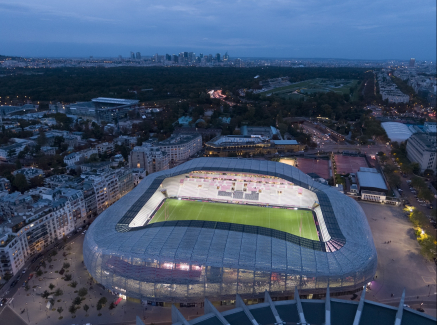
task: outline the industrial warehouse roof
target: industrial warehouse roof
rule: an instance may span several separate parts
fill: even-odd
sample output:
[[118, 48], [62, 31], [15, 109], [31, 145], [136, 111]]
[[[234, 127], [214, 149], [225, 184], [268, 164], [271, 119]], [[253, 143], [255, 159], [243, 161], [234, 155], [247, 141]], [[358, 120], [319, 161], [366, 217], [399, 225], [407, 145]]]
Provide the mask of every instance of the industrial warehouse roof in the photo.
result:
[[389, 139], [393, 142], [402, 142], [408, 139], [412, 134], [412, 133], [407, 125], [397, 122], [385, 122], [381, 123], [381, 125], [385, 130]]
[[373, 188], [387, 191], [388, 189], [382, 176], [377, 170], [373, 168], [369, 168], [361, 167], [359, 172], [358, 170], [357, 174], [358, 180], [360, 187], [371, 188]]
[[270, 140], [276, 145], [298, 145], [298, 142], [295, 140]]
[[[369, 226], [361, 207], [353, 200], [327, 186], [314, 181], [307, 175], [292, 166], [275, 162], [250, 159], [209, 158], [197, 158], [171, 169], [154, 173], [146, 178], [133, 190], [101, 214], [91, 225], [84, 241], [84, 261], [87, 268], [96, 281], [116, 292], [135, 298], [159, 301], [198, 301], [206, 297], [216, 300], [235, 297], [237, 292], [246, 297], [262, 296], [264, 289], [257, 288], [263, 284], [279, 287], [270, 294], [284, 294], [295, 288], [310, 292], [325, 291], [328, 282], [334, 291], [353, 290], [372, 279], [376, 270], [377, 256]], [[175, 222], [169, 221], [133, 228], [129, 226], [138, 213], [157, 191], [165, 179], [187, 174], [194, 171], [205, 171], [258, 174], [278, 177], [314, 193], [317, 197], [323, 217], [320, 226], [322, 232], [326, 233], [327, 242], [313, 241], [300, 237], [275, 232], [267, 228], [258, 229], [232, 224], [197, 222], [193, 221]], [[187, 265], [200, 266], [201, 271], [191, 269], [189, 273], [171, 267], [180, 263]], [[237, 284], [247, 280], [244, 290]], [[163, 265], [171, 268], [163, 270]]]

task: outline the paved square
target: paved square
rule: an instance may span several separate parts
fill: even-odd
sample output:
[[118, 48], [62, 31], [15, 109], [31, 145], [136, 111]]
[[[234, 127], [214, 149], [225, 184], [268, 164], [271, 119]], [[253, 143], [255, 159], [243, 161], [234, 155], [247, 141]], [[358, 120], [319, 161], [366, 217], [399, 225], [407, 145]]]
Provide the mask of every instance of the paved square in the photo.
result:
[[[416, 309], [423, 300], [425, 312], [436, 318], [436, 285], [435, 278], [430, 271], [434, 270], [434, 263], [426, 260], [420, 253], [420, 247], [415, 237], [414, 230], [410, 221], [400, 207], [390, 206], [373, 203], [359, 202], [366, 214], [372, 233], [378, 256], [378, 265], [375, 279], [371, 285], [371, 290], [366, 294], [365, 298], [386, 304], [397, 306], [404, 287], [406, 291], [405, 303]], [[388, 240], [392, 243], [385, 244]]]

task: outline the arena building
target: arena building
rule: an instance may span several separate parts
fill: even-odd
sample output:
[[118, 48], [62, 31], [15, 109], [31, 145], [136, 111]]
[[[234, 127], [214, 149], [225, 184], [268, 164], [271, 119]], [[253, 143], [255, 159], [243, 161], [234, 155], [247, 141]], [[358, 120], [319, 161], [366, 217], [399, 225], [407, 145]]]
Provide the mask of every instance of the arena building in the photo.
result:
[[371, 232], [363, 211], [356, 202], [328, 186], [318, 183], [294, 167], [276, 162], [246, 159], [212, 158], [197, 158], [173, 168], [151, 174], [134, 189], [101, 214], [90, 227], [84, 241], [84, 263], [94, 279], [108, 289], [123, 296], [155, 302], [201, 302], [206, 298], [212, 301], [234, 300], [237, 293], [245, 299], [263, 298], [266, 290], [274, 297], [292, 296], [296, 288], [302, 295], [325, 294], [328, 284], [331, 292], [344, 293], [359, 290], [373, 278], [378, 263]]

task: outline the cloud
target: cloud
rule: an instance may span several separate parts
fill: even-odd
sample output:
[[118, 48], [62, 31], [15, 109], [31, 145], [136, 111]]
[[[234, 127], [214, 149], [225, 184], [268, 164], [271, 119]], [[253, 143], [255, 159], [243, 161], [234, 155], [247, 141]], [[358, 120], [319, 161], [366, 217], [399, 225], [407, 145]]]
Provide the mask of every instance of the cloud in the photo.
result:
[[[138, 48], [141, 52], [152, 53], [158, 51], [187, 51], [204, 48], [216, 52], [228, 50], [239, 55], [275, 55], [283, 49], [282, 55], [321, 56], [341, 57], [357, 55], [389, 57], [410, 56], [410, 51], [422, 52], [425, 57], [435, 57], [436, 42], [435, 38], [436, 30], [435, 3], [428, 1], [396, 0], [379, 1], [375, 0], [169, 0], [162, 2], [152, 2], [144, 0], [74, 0], [70, 1], [48, 0], [0, 0], [0, 20], [6, 32], [0, 34], [0, 43], [20, 41], [23, 45], [19, 49], [26, 48], [26, 43], [36, 40], [42, 44], [64, 44], [69, 43], [81, 49], [81, 44], [108, 44], [107, 48], [118, 52], [125, 48]], [[84, 55], [89, 48], [83, 45]], [[29, 46], [29, 54], [33, 49]]]

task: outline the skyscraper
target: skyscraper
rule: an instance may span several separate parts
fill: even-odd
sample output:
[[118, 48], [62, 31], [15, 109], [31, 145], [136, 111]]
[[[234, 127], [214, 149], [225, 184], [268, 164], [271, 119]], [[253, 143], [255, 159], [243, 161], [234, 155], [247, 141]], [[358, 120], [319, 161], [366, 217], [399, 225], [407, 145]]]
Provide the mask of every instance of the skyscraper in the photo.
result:
[[135, 59], [135, 53], [134, 52], [130, 52], [130, 57], [131, 59]]
[[141, 53], [140, 52], [136, 52], [136, 59], [141, 59]]
[[409, 63], [409, 67], [412, 68], [414, 68], [415, 64], [415, 58], [411, 58]]
[[227, 52], [226, 52], [223, 57], [223, 61], [225, 62], [229, 60], [229, 56]]
[[220, 62], [221, 56], [219, 52], [218, 54], [217, 52], [216, 57], [217, 62]]

